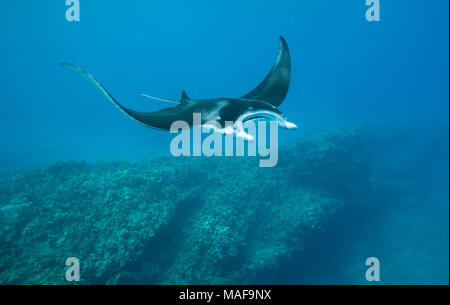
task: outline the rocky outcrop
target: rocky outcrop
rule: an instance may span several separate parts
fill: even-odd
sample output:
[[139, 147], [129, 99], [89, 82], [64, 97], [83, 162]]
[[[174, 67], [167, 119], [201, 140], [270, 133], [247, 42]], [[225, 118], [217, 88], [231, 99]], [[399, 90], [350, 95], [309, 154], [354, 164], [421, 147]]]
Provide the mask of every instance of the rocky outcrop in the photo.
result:
[[252, 157], [214, 158], [157, 158], [135, 162], [60, 162], [31, 171], [2, 175], [0, 180], [0, 283], [7, 284], [35, 283], [42, 284], [65, 284], [65, 259], [72, 256], [80, 259], [82, 284], [218, 284], [271, 283], [267, 275], [281, 262], [300, 253], [314, 242], [317, 235], [326, 230], [327, 221], [339, 210], [360, 200], [368, 188], [368, 161], [362, 140], [356, 130], [341, 130], [333, 133], [315, 133], [281, 149], [279, 165], [273, 168], [259, 168], [257, 159]]

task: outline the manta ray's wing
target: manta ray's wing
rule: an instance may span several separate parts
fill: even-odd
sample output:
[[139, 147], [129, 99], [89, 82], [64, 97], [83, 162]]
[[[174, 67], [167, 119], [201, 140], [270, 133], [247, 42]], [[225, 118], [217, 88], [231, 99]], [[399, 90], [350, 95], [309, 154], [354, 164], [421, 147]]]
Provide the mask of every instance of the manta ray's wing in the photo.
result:
[[67, 63], [61, 63], [60, 65], [65, 68], [69, 70], [74, 72], [85, 79], [92, 85], [96, 88], [109, 100], [117, 107], [123, 112], [127, 115], [130, 116], [130, 114], [131, 110], [123, 106], [115, 100], [111, 94], [104, 88], [102, 84], [95, 79], [92, 75], [80, 67]]
[[263, 81], [254, 89], [245, 95], [241, 97], [242, 99], [257, 100], [266, 102], [276, 107], [277, 107], [282, 103], [286, 96], [289, 88], [291, 72], [291, 65], [289, 49], [285, 40], [281, 35], [280, 37], [280, 49], [275, 63]]
[[95, 79], [92, 75], [83, 69], [74, 65], [66, 63], [61, 63], [60, 65], [65, 68], [69, 70], [74, 72], [87, 80], [91, 84], [95, 87], [111, 102], [122, 112], [129, 117], [141, 124], [147, 127], [164, 130], [168, 129], [165, 116], [169, 112], [177, 107], [170, 108], [166, 108], [155, 112], [141, 112], [130, 109], [123, 106], [104, 88], [102, 84]]

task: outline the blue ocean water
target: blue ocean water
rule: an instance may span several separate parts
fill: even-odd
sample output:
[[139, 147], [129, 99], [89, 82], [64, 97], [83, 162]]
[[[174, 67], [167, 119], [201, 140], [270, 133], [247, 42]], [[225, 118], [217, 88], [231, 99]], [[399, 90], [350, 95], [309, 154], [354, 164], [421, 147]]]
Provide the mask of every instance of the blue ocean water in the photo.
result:
[[[379, 257], [382, 268], [382, 283], [407, 284], [449, 284], [448, 156], [449, 142], [449, 64], [448, 1], [380, 1], [380, 22], [368, 22], [365, 17], [367, 7], [364, 1], [262, 0], [250, 1], [80, 1], [80, 22], [67, 22], [65, 1], [4, 1], [0, 4], [0, 172], [7, 174], [39, 168], [60, 160], [111, 161], [133, 161], [160, 156], [172, 157], [169, 152], [170, 133], [145, 128], [126, 117], [83, 80], [61, 68], [59, 63], [66, 62], [81, 66], [94, 75], [118, 101], [130, 108], [145, 111], [157, 110], [168, 105], [163, 102], [147, 100], [136, 93], [141, 92], [170, 99], [178, 99], [183, 88], [192, 98], [238, 97], [253, 88], [263, 79], [275, 60], [281, 34], [288, 42], [292, 60], [292, 78], [288, 96], [280, 108], [299, 128], [296, 132], [280, 130], [280, 146], [290, 144], [308, 133], [318, 130], [333, 131], [339, 128], [360, 128], [367, 138], [373, 187], [365, 196], [363, 207], [341, 211], [339, 215], [305, 252], [301, 259], [284, 260], [270, 271], [270, 283], [364, 284], [365, 258], [373, 256]], [[266, 283], [262, 276], [256, 282]]]

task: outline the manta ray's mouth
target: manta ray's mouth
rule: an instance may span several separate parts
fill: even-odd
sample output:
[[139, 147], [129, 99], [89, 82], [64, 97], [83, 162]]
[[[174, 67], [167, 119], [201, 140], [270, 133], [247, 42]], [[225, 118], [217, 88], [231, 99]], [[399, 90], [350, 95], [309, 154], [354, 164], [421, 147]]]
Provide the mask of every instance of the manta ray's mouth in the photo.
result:
[[295, 130], [297, 129], [297, 125], [291, 122], [286, 121], [285, 124], [285, 129], [291, 130]]
[[284, 115], [283, 114], [279, 114], [275, 112], [264, 110], [261, 111], [249, 112], [243, 114], [238, 120], [239, 121], [243, 123], [245, 123], [249, 121], [254, 121], [263, 120], [274, 121], [278, 122], [278, 126], [284, 129], [293, 130], [297, 129], [297, 125], [291, 122], [287, 121]]

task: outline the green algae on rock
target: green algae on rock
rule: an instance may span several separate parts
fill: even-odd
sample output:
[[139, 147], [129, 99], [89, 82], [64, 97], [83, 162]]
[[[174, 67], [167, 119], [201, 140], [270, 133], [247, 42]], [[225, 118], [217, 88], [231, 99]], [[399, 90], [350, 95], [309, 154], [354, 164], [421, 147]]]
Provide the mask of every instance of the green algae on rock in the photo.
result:
[[278, 166], [274, 168], [260, 168], [254, 158], [157, 158], [133, 162], [60, 162], [30, 171], [0, 176], [0, 284], [66, 284], [64, 268], [66, 257], [78, 257], [81, 267], [81, 284], [226, 284], [271, 283], [269, 278], [259, 278], [283, 261], [299, 254], [313, 243], [318, 233], [325, 231], [328, 220], [346, 205], [353, 204], [346, 199], [349, 192], [358, 201], [361, 189], [367, 188], [368, 174], [367, 157], [358, 132], [354, 130], [342, 130], [332, 133], [316, 133], [283, 148]]

